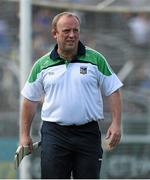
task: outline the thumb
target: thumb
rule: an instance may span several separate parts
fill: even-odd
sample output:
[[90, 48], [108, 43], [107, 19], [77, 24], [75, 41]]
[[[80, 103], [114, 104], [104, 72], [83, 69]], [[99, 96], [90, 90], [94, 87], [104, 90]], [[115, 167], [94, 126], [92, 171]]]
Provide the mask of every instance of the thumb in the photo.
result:
[[107, 134], [106, 132], [106, 137], [104, 138], [109, 139], [111, 135], [111, 134], [110, 130], [108, 128]]

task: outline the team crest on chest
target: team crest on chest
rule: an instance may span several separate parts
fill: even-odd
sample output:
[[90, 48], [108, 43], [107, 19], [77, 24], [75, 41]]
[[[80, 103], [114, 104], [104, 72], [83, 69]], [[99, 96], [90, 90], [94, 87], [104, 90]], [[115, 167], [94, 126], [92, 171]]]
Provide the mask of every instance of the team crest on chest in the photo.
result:
[[80, 74], [87, 74], [87, 67], [85, 66], [81, 66], [80, 69]]

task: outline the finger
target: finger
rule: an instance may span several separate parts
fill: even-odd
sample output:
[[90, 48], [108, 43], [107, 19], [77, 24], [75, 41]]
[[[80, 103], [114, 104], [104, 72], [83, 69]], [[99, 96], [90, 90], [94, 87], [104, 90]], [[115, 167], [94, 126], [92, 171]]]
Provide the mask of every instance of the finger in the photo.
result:
[[116, 146], [118, 143], [119, 145], [120, 139], [121, 136], [119, 135], [116, 136], [115, 134], [110, 141], [109, 145], [110, 143], [110, 146]]
[[33, 145], [31, 141], [30, 143], [29, 146], [29, 150], [31, 154], [33, 150]]

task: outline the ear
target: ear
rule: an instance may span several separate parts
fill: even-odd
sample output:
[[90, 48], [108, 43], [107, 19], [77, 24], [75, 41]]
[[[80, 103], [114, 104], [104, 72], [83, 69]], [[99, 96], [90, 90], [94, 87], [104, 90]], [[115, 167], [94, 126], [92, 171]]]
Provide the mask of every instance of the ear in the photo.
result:
[[57, 37], [56, 33], [57, 33], [55, 29], [52, 29], [51, 34], [54, 39], [58, 38]]

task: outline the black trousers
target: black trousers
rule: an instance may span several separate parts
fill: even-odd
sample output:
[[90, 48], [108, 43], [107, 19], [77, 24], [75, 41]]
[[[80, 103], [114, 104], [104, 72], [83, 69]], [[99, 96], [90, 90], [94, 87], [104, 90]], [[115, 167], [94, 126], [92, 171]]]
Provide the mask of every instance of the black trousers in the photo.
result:
[[71, 126], [61, 126], [55, 123], [47, 122], [44, 121], [41, 130], [41, 148], [42, 146], [41, 154], [41, 179], [67, 179], [71, 178], [80, 179], [100, 179], [100, 171], [103, 151], [101, 147], [101, 134], [98, 125], [98, 123], [93, 121], [84, 125], [78, 126], [73, 125]]

